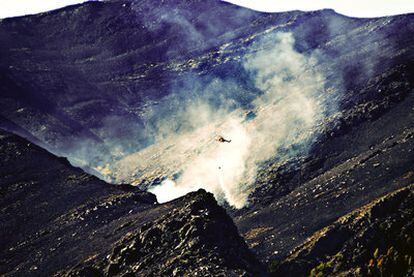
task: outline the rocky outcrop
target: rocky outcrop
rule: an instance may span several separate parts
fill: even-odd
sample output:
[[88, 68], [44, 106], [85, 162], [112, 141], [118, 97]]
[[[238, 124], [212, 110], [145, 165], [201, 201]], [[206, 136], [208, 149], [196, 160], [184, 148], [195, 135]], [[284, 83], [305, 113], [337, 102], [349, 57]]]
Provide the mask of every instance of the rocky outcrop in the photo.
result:
[[91, 175], [86, 174], [81, 170], [72, 166], [66, 159], [57, 157], [24, 139], [0, 129], [0, 221], [2, 227], [0, 231], [0, 272], [12, 274], [47, 274], [65, 266], [76, 264], [79, 260], [104, 249], [106, 244], [111, 243], [113, 239], [109, 234], [124, 223], [124, 218], [133, 214], [138, 214], [151, 208], [155, 207], [156, 199], [154, 195], [126, 185], [117, 186], [108, 184]]
[[341, 218], [333, 224], [319, 231], [312, 236], [302, 245], [293, 251], [279, 266], [273, 262], [275, 276], [326, 276], [411, 276], [414, 272], [414, 185], [393, 192]]
[[263, 273], [261, 266], [249, 250], [231, 219], [217, 203], [212, 194], [200, 190], [172, 202], [161, 205], [157, 204], [155, 196], [127, 185], [114, 185], [108, 184], [71, 166], [66, 159], [57, 157], [22, 138], [0, 130], [0, 207], [1, 211], [0, 220], [2, 227], [0, 231], [0, 273], [12, 275], [32, 274], [39, 275], [64, 274], [82, 276], [89, 276], [93, 273], [110, 276], [129, 273], [158, 276], [163, 275], [215, 275], [220, 274], [228, 276], [259, 275]]
[[88, 272], [93, 272], [106, 276], [122, 275], [157, 276], [257, 276], [265, 274], [255, 257], [251, 254], [243, 240], [239, 235], [237, 229], [231, 219], [217, 203], [212, 194], [199, 190], [173, 202], [173, 209], [162, 217], [144, 225], [138, 230], [129, 233], [115, 244], [110, 255], [101, 259], [95, 259], [71, 271], [68, 275], [73, 276], [81, 276]]

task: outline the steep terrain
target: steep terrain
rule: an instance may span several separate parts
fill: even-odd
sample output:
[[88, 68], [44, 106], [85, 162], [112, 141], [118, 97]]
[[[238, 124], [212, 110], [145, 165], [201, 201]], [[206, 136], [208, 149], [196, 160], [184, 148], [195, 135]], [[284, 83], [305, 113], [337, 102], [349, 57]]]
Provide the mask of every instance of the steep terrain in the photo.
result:
[[[328, 10], [308, 13], [293, 12], [278, 14], [258, 13], [218, 1], [116, 1], [92, 2], [34, 16], [5, 19], [0, 22], [0, 49], [1, 107], [0, 122], [3, 127], [27, 137], [31, 136], [43, 143], [52, 152], [70, 157], [71, 161], [86, 167], [104, 166], [113, 163], [154, 143], [159, 119], [171, 116], [170, 109], [180, 109], [174, 105], [163, 109], [166, 97], [177, 91], [185, 91], [181, 100], [185, 101], [205, 92], [204, 87], [216, 79], [223, 81], [211, 92], [222, 96], [208, 100], [219, 101], [220, 97], [229, 98], [238, 106], [247, 104], [260, 93], [241, 64], [245, 57], [260, 50], [259, 40], [266, 34], [276, 32], [291, 32], [295, 39], [295, 49], [304, 54], [317, 50], [320, 55], [318, 70], [326, 74], [331, 93], [339, 100], [339, 111], [377, 99], [377, 84], [383, 82], [377, 77], [391, 78], [408, 69], [412, 56], [409, 47], [412, 43], [412, 22], [410, 15], [367, 20], [346, 18]], [[105, 177], [120, 181], [149, 183], [174, 170], [170, 166], [161, 172], [151, 168], [142, 174], [130, 170], [127, 176], [117, 176], [117, 172]], [[393, 82], [394, 90], [403, 90], [409, 76], [403, 75]], [[236, 82], [237, 88], [226, 85], [227, 81]]]
[[[39, 276], [65, 271], [75, 274], [76, 270], [71, 268], [82, 262], [90, 262], [97, 259], [104, 259], [112, 250], [108, 275], [131, 270], [136, 273], [169, 274], [173, 272], [188, 272], [232, 274], [258, 274], [263, 271], [261, 266], [249, 251], [231, 219], [222, 208], [218, 206], [212, 195], [200, 190], [178, 200], [162, 205], [157, 205], [155, 196], [127, 185], [110, 185], [73, 167], [63, 158], [59, 158], [23, 139], [4, 131], [0, 130], [0, 189], [1, 226], [0, 239], [0, 273], [19, 276], [31, 274]], [[82, 277], [88, 271], [82, 271]]]
[[265, 272], [248, 249], [244, 241], [237, 234], [237, 230], [230, 217], [226, 214], [224, 209], [218, 206], [213, 196], [203, 191], [198, 191], [187, 195], [178, 201], [174, 201], [172, 211], [152, 222], [146, 224], [139, 229], [129, 233], [118, 242], [114, 247], [111, 254], [106, 257], [102, 256], [88, 261], [83, 265], [73, 270], [68, 274], [83, 276], [89, 272], [94, 272], [99, 275], [122, 275], [129, 274], [147, 276], [238, 276], [247, 274], [257, 276], [264, 275]]
[[413, 183], [414, 179], [414, 135], [413, 130], [414, 116], [413, 112], [414, 100], [411, 93], [404, 101], [377, 119], [371, 120], [351, 128], [340, 136], [336, 136], [315, 147], [313, 155], [305, 159], [299, 166], [286, 164], [275, 166], [271, 173], [263, 173], [260, 188], [253, 193], [251, 199], [252, 203], [250, 207], [234, 212], [235, 221], [241, 231], [245, 236], [250, 246], [264, 259], [280, 259], [314, 232], [331, 223], [339, 217], [359, 207], [384, 194]]
[[292, 275], [299, 276], [308, 275], [312, 276], [327, 275], [356, 276], [360, 275], [365, 276], [369, 275], [380, 276], [411, 276], [414, 272], [414, 243], [413, 239], [414, 229], [414, 188], [412, 185], [406, 188], [398, 190], [387, 195], [342, 217], [338, 221], [314, 234], [302, 245], [296, 249], [279, 265], [274, 264], [274, 276], [281, 276]]
[[[0, 61], [1, 124], [24, 135], [24, 130], [46, 144], [49, 149], [81, 160], [85, 159], [95, 165], [99, 161], [107, 161], [118, 153], [111, 148], [115, 145], [124, 152], [136, 151], [153, 140], [142, 135], [143, 114], [169, 92], [173, 81], [179, 82], [183, 80], [183, 73], [208, 64], [212, 55], [221, 60], [220, 54], [214, 54], [219, 46], [243, 34], [248, 34], [240, 22], [258, 17], [258, 14], [217, 1], [170, 1], [117, 1], [91, 2], [35, 16], [5, 19], [0, 22]], [[89, 154], [83, 153], [81, 147], [89, 147]]]
[[[310, 273], [366, 272], [377, 270], [380, 257], [384, 263], [398, 251], [397, 261], [404, 263], [410, 249], [401, 249], [406, 232], [390, 231], [397, 240], [377, 246], [371, 241], [381, 235], [380, 221], [410, 228], [412, 188], [402, 189], [414, 183], [414, 22], [412, 14], [372, 19], [356, 19], [344, 17], [330, 10], [273, 14], [258, 13], [218, 1], [141, 0], [123, 1], [90, 2], [38, 15], [0, 20], [0, 125], [57, 154], [64, 156], [87, 171], [113, 183], [132, 183], [143, 190], [159, 184], [165, 177], [176, 178], [202, 154], [232, 147], [240, 153], [236, 136], [230, 138], [234, 142], [217, 147], [214, 137], [229, 117], [241, 114], [249, 126], [258, 127], [267, 119], [289, 130], [305, 122], [293, 118], [302, 108], [289, 111], [281, 119], [277, 108], [260, 114], [280, 98], [258, 104], [254, 101], [268, 92], [258, 84], [258, 71], [272, 75], [273, 64], [282, 59], [282, 69], [276, 75], [293, 66], [280, 54], [284, 45], [276, 39], [279, 33], [292, 44], [291, 54], [309, 61], [298, 74], [282, 78], [282, 91], [296, 81], [300, 91], [308, 91], [302, 76], [321, 77], [323, 85], [316, 87], [313, 99], [323, 107], [317, 124], [296, 134], [287, 132], [288, 141], [278, 145], [269, 159], [260, 160], [254, 180], [233, 193], [246, 193], [247, 205], [236, 210], [226, 198], [220, 200], [250, 248], [262, 262], [280, 266], [274, 266], [275, 274], [285, 274], [295, 269], [299, 275]], [[24, 271], [54, 272], [58, 269], [74, 275], [90, 270], [98, 274], [112, 273], [173, 274], [175, 265], [192, 273], [206, 274], [259, 272], [256, 262], [235, 261], [226, 251], [214, 251], [217, 245], [245, 249], [228, 219], [207, 193], [200, 192], [163, 205], [154, 204], [154, 196], [128, 186], [115, 187], [88, 175], [24, 140], [2, 132], [1, 185], [2, 226], [7, 226], [2, 235], [1, 271], [17, 273]], [[219, 112], [225, 105], [229, 112], [213, 118], [215, 123], [186, 133], [187, 113], [175, 114], [201, 98]], [[200, 249], [181, 244], [181, 233], [187, 228], [199, 230], [199, 226], [229, 230], [230, 241], [201, 232]], [[379, 203], [373, 201], [386, 194], [384, 201], [408, 217], [399, 217], [393, 210], [372, 216], [368, 212]], [[203, 197], [212, 213], [192, 214], [192, 204], [199, 197]], [[248, 70], [245, 65], [264, 52], [264, 66]], [[200, 261], [206, 266], [205, 271], [182, 263], [189, 252], [195, 254], [188, 262]], [[335, 249], [326, 246], [319, 238], [327, 230], [330, 244], [337, 240]], [[152, 243], [151, 234], [163, 229], [162, 244]], [[196, 118], [205, 118], [197, 105], [190, 115]], [[226, 169], [214, 164], [214, 171], [207, 170], [206, 176]], [[280, 59], [270, 59], [271, 49], [276, 49]], [[284, 137], [283, 128], [270, 131]], [[360, 235], [366, 240], [363, 245], [354, 238]], [[251, 258], [245, 250], [239, 250], [247, 260]], [[185, 258], [177, 262], [172, 258], [181, 255]], [[339, 256], [348, 261], [339, 265]], [[300, 140], [304, 134], [311, 134], [308, 139]], [[48, 251], [58, 254], [52, 259]], [[63, 244], [63, 252], [55, 251]], [[193, 221], [194, 216], [203, 222]]]

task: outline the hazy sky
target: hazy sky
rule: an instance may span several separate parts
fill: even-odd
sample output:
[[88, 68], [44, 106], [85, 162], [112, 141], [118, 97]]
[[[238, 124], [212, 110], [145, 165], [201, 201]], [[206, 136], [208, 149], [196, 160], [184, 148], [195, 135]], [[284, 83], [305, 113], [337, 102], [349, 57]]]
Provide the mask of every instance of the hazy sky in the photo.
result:
[[261, 11], [275, 12], [279, 12], [293, 10], [301, 10], [306, 11], [327, 8], [333, 9], [342, 14], [355, 17], [376, 17], [388, 15], [393, 15], [407, 13], [414, 13], [414, 0], [226, 0], [229, 2]]
[[66, 6], [83, 2], [86, 2], [86, 0], [25, 0], [0, 0], [0, 18], [3, 18], [38, 13], [52, 10]]
[[[372, 17], [405, 13], [414, 13], [414, 0], [226, 0], [230, 2], [261, 11], [278, 12], [292, 10], [314, 10], [324, 8], [329, 8], [334, 9], [338, 12], [349, 16], [362, 17]], [[0, 0], [0, 18], [31, 14], [52, 10], [65, 6], [82, 2], [86, 0]]]

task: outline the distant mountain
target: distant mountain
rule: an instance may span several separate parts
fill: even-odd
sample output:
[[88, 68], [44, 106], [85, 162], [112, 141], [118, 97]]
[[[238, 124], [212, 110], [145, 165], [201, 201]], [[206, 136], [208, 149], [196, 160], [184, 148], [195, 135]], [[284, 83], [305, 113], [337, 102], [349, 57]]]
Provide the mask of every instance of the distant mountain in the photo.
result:
[[[102, 2], [90, 2], [38, 15], [6, 19], [0, 21], [0, 28], [1, 116], [17, 125], [12, 129], [24, 135], [18, 126], [45, 143], [51, 151], [84, 159], [93, 164], [96, 160], [107, 158], [115, 141], [124, 149], [138, 149], [149, 143], [148, 138], [140, 135], [143, 124], [142, 114], [150, 106], [169, 93], [170, 84], [190, 69], [186, 61], [202, 56], [223, 44], [250, 33], [250, 25], [240, 26], [241, 21], [258, 19], [259, 14], [218, 1], [106, 1]], [[76, 154], [81, 144], [99, 152], [88, 155]], [[4, 119], [0, 123], [6, 128], [11, 129], [10, 124], [5, 124]]]
[[[31, 135], [46, 145], [48, 149], [55, 153], [67, 156], [80, 165], [96, 166], [137, 151], [153, 143], [156, 133], [151, 132], [159, 117], [169, 114], [158, 114], [157, 106], [178, 87], [183, 88], [196, 75], [207, 81], [215, 78], [226, 79], [231, 76], [238, 83], [239, 91], [230, 98], [241, 105], [257, 94], [240, 63], [246, 53], [255, 51], [255, 43], [263, 31], [293, 32], [296, 42], [296, 48], [304, 53], [317, 49], [325, 58], [321, 61], [325, 71], [343, 80], [343, 90], [348, 92], [341, 104], [344, 108], [375, 97], [375, 92], [366, 88], [364, 93], [358, 93], [367, 81], [386, 71], [390, 73], [406, 65], [412, 58], [412, 51], [407, 51], [412, 43], [410, 34], [413, 29], [411, 15], [366, 20], [346, 18], [329, 10], [309, 13], [294, 12], [275, 14], [258, 13], [220, 1], [116, 1], [90, 2], [38, 15], [5, 19], [0, 22], [0, 73], [1, 82], [0, 125], [27, 137]], [[409, 80], [409, 76], [399, 76], [402, 83]], [[233, 93], [224, 91], [219, 94]]]

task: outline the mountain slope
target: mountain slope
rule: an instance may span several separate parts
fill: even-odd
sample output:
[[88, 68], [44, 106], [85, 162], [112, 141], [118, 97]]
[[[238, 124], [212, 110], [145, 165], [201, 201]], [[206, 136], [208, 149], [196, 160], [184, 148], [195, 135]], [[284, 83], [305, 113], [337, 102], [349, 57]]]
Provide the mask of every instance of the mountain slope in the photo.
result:
[[312, 276], [322, 275], [341, 275], [408, 276], [414, 273], [414, 266], [412, 262], [414, 254], [414, 245], [412, 236], [414, 232], [414, 198], [413, 185], [408, 187], [398, 190], [387, 195], [342, 217], [333, 224], [321, 230], [313, 235], [302, 245], [293, 251], [275, 270], [274, 275], [278, 276], [295, 275], [302, 276], [308, 274]]
[[127, 186], [112, 186], [71, 166], [65, 158], [58, 158], [26, 140], [1, 130], [0, 135], [0, 150], [1, 154], [0, 165], [1, 178], [0, 182], [1, 194], [0, 205], [2, 213], [0, 219], [2, 227], [1, 232], [1, 272], [27, 272], [31, 270], [38, 272], [49, 272], [59, 266], [72, 263], [81, 257], [89, 255], [95, 246], [109, 244], [111, 240], [98, 234], [113, 224], [119, 224], [118, 220], [133, 211], [138, 213], [153, 207], [156, 200], [155, 196]]
[[[348, 107], [377, 96], [370, 89], [358, 94], [367, 82], [367, 77], [374, 78], [378, 70], [390, 72], [406, 64], [413, 56], [407, 47], [411, 40], [412, 21], [410, 15], [368, 20], [346, 18], [328, 10], [308, 13], [295, 12], [276, 14], [258, 13], [219, 1], [182, 1], [170, 0], [155, 3], [151, 1], [117, 1], [91, 2], [33, 16], [5, 19], [0, 22], [0, 41], [1, 115], [5, 120], [0, 120], [0, 124], [23, 135], [23, 130], [35, 137], [55, 153], [71, 157], [75, 161], [95, 167], [103, 163], [116, 161], [153, 143], [157, 134], [152, 128], [158, 121], [159, 117], [172, 115], [156, 109], [163, 99], [186, 86], [187, 82], [193, 82], [193, 75], [201, 77], [203, 81], [234, 78], [238, 85], [237, 92], [222, 90], [216, 92], [226, 97], [231, 93], [238, 93], [229, 97], [237, 103], [247, 103], [258, 93], [241, 64], [243, 57], [258, 50], [257, 41], [267, 32], [293, 32], [296, 42], [295, 46], [302, 54], [318, 49], [322, 58], [320, 68], [327, 73], [337, 89], [348, 94], [338, 105]], [[408, 76], [399, 76], [404, 83]], [[155, 116], [150, 112], [155, 108]], [[90, 149], [86, 155], [84, 148]]]
[[[185, 272], [212, 272], [225, 274], [256, 273], [262, 272], [261, 266], [249, 251], [231, 219], [216, 202], [211, 194], [200, 191], [164, 205], [157, 205], [155, 196], [127, 185], [110, 185], [71, 166], [66, 159], [57, 157], [21, 138], [0, 130], [0, 190], [1, 225], [0, 242], [0, 270], [1, 274], [20, 275], [49, 275], [62, 271], [67, 271], [84, 261], [90, 261], [96, 257], [104, 259], [116, 245], [110, 260], [128, 261], [125, 266], [129, 266], [127, 253], [120, 249], [128, 246], [139, 237], [143, 238], [142, 245], [145, 246], [147, 258], [158, 266], [145, 269], [149, 273], [169, 272], [177, 268]], [[184, 257], [189, 255], [196, 259], [191, 262], [191, 269], [184, 264]], [[183, 259], [177, 263], [170, 262], [180, 252]], [[118, 270], [126, 271], [127, 267]]]
[[[98, 154], [102, 160], [115, 139], [126, 148], [131, 143], [135, 149], [148, 143], [144, 137], [140, 137], [138, 129], [142, 128], [142, 114], [148, 106], [168, 94], [172, 79], [181, 76], [181, 69], [173, 67], [193, 57], [204, 55], [205, 51], [229, 41], [245, 32], [246, 28], [238, 25], [244, 18], [258, 17], [255, 13], [227, 4], [221, 5], [219, 1], [164, 1], [157, 3], [150, 1], [107, 1], [103, 2], [91, 2], [43, 14], [26, 17], [6, 19], [0, 22], [1, 88], [0, 86], [2, 115], [46, 143], [50, 149], [73, 155], [80, 143], [85, 142], [103, 153]], [[196, 24], [200, 30], [194, 30], [194, 37], [187, 33], [187, 27]], [[129, 123], [121, 125], [115, 130], [108, 128], [118, 121]], [[204, 40], [211, 36], [211, 44]], [[217, 30], [211, 27], [217, 25]]]
[[233, 217], [241, 232], [247, 239], [248, 243], [260, 257], [267, 260], [273, 259], [280, 259], [301, 243], [309, 236], [324, 226], [331, 224], [339, 217], [360, 207], [381, 196], [394, 190], [411, 184], [414, 180], [414, 138], [413, 134], [414, 120], [413, 108], [414, 100], [411, 93], [404, 101], [377, 119], [371, 120], [351, 128], [341, 135], [330, 139], [314, 148], [314, 154], [304, 162], [297, 165], [283, 165], [271, 167], [268, 173], [263, 174], [260, 188], [253, 193], [251, 207], [234, 212]]
[[[135, 183], [144, 189], [160, 182], [165, 177], [179, 175], [182, 163], [173, 158], [183, 154], [186, 162], [192, 164], [197, 155], [215, 140], [204, 134], [200, 140], [175, 139], [182, 126], [174, 122], [186, 122], [187, 117], [176, 117], [175, 111], [207, 94], [216, 109], [221, 98], [250, 115], [267, 107], [263, 105], [250, 113], [250, 106], [256, 97], [265, 93], [256, 86], [254, 75], [243, 67], [247, 58], [276, 47], [273, 40], [265, 42], [268, 34], [289, 33], [293, 37], [295, 54], [315, 58], [311, 68], [306, 67], [302, 74], [314, 70], [324, 76], [325, 84], [317, 101], [329, 103], [320, 125], [316, 126], [315, 134], [305, 151], [295, 144], [279, 148], [270, 159], [259, 164], [257, 177], [248, 188], [248, 205], [242, 209], [227, 209], [250, 247], [263, 262], [286, 259], [290, 252], [323, 227], [331, 225], [339, 218], [379, 197], [413, 183], [414, 77], [414, 24], [413, 15], [368, 19], [356, 19], [340, 16], [329, 10], [305, 13], [295, 12], [276, 14], [257, 13], [217, 1], [169, 1], [111, 1], [86, 3], [39, 15], [2, 20], [0, 26], [0, 125], [16, 132], [32, 141], [39, 141], [50, 151], [69, 157], [88, 171], [117, 183]], [[269, 112], [267, 118], [282, 126], [295, 111], [283, 119]], [[174, 130], [172, 138], [163, 139], [163, 128], [170, 124]], [[151, 219], [164, 214], [163, 206], [159, 206]], [[284, 79], [301, 81], [300, 75]], [[265, 64], [263, 71], [271, 70], [271, 64]], [[197, 109], [193, 116], [203, 118]], [[128, 204], [120, 213], [129, 212]], [[165, 159], [169, 152], [173, 159]]]
[[237, 230], [230, 217], [226, 214], [224, 209], [218, 206], [212, 194], [208, 194], [204, 191], [198, 191], [187, 195], [180, 199], [173, 201], [171, 211], [159, 218], [146, 224], [139, 229], [129, 233], [115, 244], [110, 255], [92, 259], [69, 272], [70, 276], [83, 276], [88, 272], [93, 272], [99, 275], [109, 276], [130, 274], [148, 276], [237, 276], [246, 275], [258, 276], [265, 275], [265, 272], [249, 250], [242, 238], [238, 235]]

